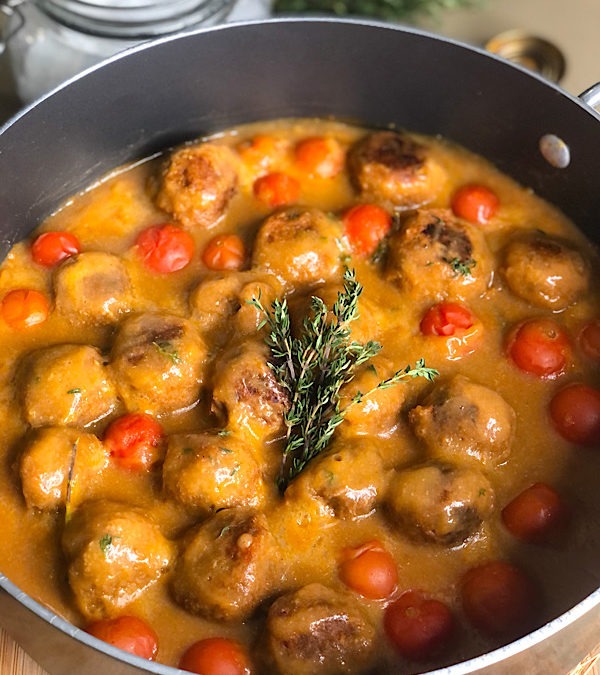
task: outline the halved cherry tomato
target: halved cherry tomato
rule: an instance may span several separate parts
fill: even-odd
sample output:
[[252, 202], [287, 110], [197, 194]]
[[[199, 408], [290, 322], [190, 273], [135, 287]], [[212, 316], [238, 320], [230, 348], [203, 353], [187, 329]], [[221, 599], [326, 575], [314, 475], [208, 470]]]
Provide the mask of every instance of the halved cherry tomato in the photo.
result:
[[563, 372], [571, 357], [571, 349], [569, 337], [557, 322], [549, 318], [535, 318], [527, 321], [514, 328], [509, 335], [508, 344], [508, 353], [519, 369], [545, 379], [555, 377]]
[[40, 324], [46, 321], [48, 317], [50, 309], [49, 301], [46, 295], [39, 291], [30, 289], [14, 289], [6, 294], [2, 300], [0, 307], [0, 311], [3, 319], [11, 328], [18, 330], [24, 330]]
[[199, 641], [190, 646], [183, 655], [179, 663], [178, 668], [201, 675], [251, 675], [252, 670], [249, 657], [244, 647], [235, 640], [223, 638], [209, 638]]
[[579, 343], [583, 351], [589, 358], [600, 361], [600, 320], [596, 319], [589, 322], [582, 328], [579, 334]]
[[212, 270], [239, 270], [244, 264], [246, 257], [246, 251], [245, 246], [242, 240], [239, 236], [232, 234], [224, 234], [215, 236], [209, 241], [204, 250], [202, 256], [202, 260], [207, 267]]
[[31, 249], [33, 261], [41, 265], [47, 267], [51, 267], [65, 259], [80, 252], [81, 248], [79, 241], [76, 236], [70, 233], [62, 231], [53, 231], [40, 234], [34, 241]]
[[344, 152], [339, 142], [335, 138], [319, 137], [312, 137], [301, 140], [295, 147], [295, 158], [296, 162], [301, 169], [309, 174], [318, 176], [322, 178], [331, 178], [336, 176], [342, 170], [344, 163]]
[[243, 161], [256, 167], [267, 167], [274, 163], [280, 151], [283, 144], [281, 139], [265, 134], [259, 134], [248, 140], [242, 142], [238, 148], [238, 152]]
[[552, 421], [557, 431], [567, 440], [576, 444], [589, 446], [600, 445], [600, 390], [581, 383], [573, 383], [558, 391], [551, 400], [549, 408]]
[[355, 548], [346, 548], [342, 553], [342, 560], [339, 567], [339, 575], [342, 581], [350, 588], [367, 598], [376, 599], [386, 598], [395, 590], [398, 579], [396, 564], [392, 556], [382, 545], [379, 541], [373, 540]]
[[132, 654], [150, 660], [154, 660], [158, 652], [158, 637], [152, 628], [143, 620], [134, 616], [123, 616], [112, 619], [97, 620], [86, 627], [86, 632], [103, 641]]
[[409, 590], [386, 607], [383, 621], [386, 634], [397, 651], [406, 658], [418, 660], [430, 658], [440, 651], [449, 641], [454, 631], [454, 618], [450, 609], [443, 602], [428, 597], [419, 591]]
[[567, 508], [558, 492], [548, 485], [540, 482], [532, 485], [518, 495], [504, 507], [501, 513], [502, 520], [507, 529], [516, 537], [524, 541], [541, 543], [547, 540], [550, 535], [558, 531], [567, 521]]
[[367, 256], [374, 253], [382, 239], [390, 232], [392, 224], [392, 218], [386, 210], [376, 204], [359, 204], [349, 209], [343, 216], [344, 229], [353, 251], [357, 254]]
[[462, 582], [462, 602], [465, 613], [472, 624], [482, 632], [489, 635], [495, 635], [511, 633], [517, 634], [529, 626], [538, 602], [536, 588], [528, 576], [519, 568], [505, 561], [491, 561], [472, 568], [464, 575]]
[[253, 185], [253, 190], [256, 197], [261, 201], [271, 207], [276, 207], [291, 204], [297, 201], [300, 193], [300, 184], [296, 179], [285, 173], [281, 172], [272, 172], [258, 178]]
[[161, 449], [164, 433], [161, 425], [150, 415], [143, 413], [129, 413], [113, 421], [107, 429], [104, 435], [104, 444], [112, 459], [120, 466], [132, 470], [147, 470], [161, 458]]
[[471, 328], [475, 322], [475, 318], [471, 311], [463, 305], [453, 302], [440, 302], [429, 309], [424, 315], [420, 324], [420, 329], [423, 335], [434, 336], [449, 336], [454, 335], [458, 332]]
[[468, 184], [458, 189], [454, 194], [452, 198], [451, 205], [453, 211], [457, 216], [475, 224], [484, 225], [494, 216], [499, 206], [499, 200], [496, 194], [490, 189], [484, 186], [476, 184]]
[[162, 273], [171, 273], [182, 269], [190, 263], [195, 251], [195, 244], [191, 234], [180, 228], [167, 222], [167, 224], [152, 226], [142, 231], [138, 236], [136, 240], [137, 251], [148, 268], [155, 272]]

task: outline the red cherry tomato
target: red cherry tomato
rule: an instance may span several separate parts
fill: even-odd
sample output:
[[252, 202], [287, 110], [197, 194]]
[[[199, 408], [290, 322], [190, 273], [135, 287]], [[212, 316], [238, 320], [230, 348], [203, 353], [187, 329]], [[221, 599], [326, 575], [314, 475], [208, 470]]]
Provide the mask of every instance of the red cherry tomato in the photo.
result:
[[260, 201], [271, 207], [275, 207], [292, 204], [297, 201], [300, 193], [300, 185], [298, 181], [287, 174], [280, 172], [272, 172], [260, 177], [254, 182], [253, 187], [254, 194]]
[[550, 535], [557, 531], [565, 524], [567, 516], [567, 509], [561, 497], [556, 490], [544, 483], [535, 483], [523, 491], [504, 507], [501, 513], [503, 523], [514, 536], [524, 541], [541, 543], [547, 540]]
[[238, 149], [241, 159], [245, 162], [255, 167], [267, 167], [273, 164], [282, 150], [283, 146], [282, 140], [273, 136], [263, 134], [259, 134], [252, 138], [241, 143]]
[[245, 246], [242, 240], [239, 236], [232, 234], [214, 236], [208, 243], [202, 254], [202, 260], [207, 267], [212, 270], [239, 270], [244, 264], [246, 257], [246, 251]]
[[164, 435], [161, 425], [149, 415], [144, 413], [129, 413], [115, 420], [107, 429], [104, 436], [104, 444], [112, 459], [120, 466], [132, 470], [144, 470], [148, 469], [161, 458], [161, 447]]
[[453, 212], [459, 217], [475, 224], [484, 225], [494, 216], [499, 206], [499, 200], [495, 193], [490, 189], [484, 186], [475, 184], [469, 184], [458, 189], [453, 196], [451, 204]]
[[596, 319], [586, 324], [582, 329], [579, 335], [579, 343], [583, 351], [588, 357], [597, 361], [600, 361], [600, 320]]
[[139, 657], [154, 660], [158, 652], [158, 637], [152, 628], [143, 620], [134, 616], [122, 616], [117, 618], [95, 621], [87, 626], [86, 632], [103, 641]]
[[423, 335], [432, 336], [449, 336], [454, 335], [458, 332], [471, 328], [475, 322], [475, 317], [468, 308], [458, 303], [450, 302], [442, 302], [433, 306], [426, 312], [421, 321], [420, 328]]
[[353, 251], [357, 254], [367, 256], [373, 254], [381, 241], [390, 231], [392, 224], [392, 219], [389, 213], [381, 207], [373, 204], [359, 204], [349, 209], [343, 216], [344, 229]]
[[386, 598], [395, 590], [398, 578], [396, 564], [390, 553], [384, 549], [380, 542], [374, 540], [366, 543], [356, 548], [345, 549], [342, 554], [342, 561], [339, 567], [339, 575], [342, 581], [350, 588], [367, 598], [376, 599]]
[[168, 223], [161, 225], [153, 226], [141, 231], [136, 240], [137, 251], [147, 267], [152, 271], [165, 274], [181, 270], [189, 264], [195, 252], [195, 244], [191, 235], [177, 226]]
[[186, 651], [179, 662], [178, 668], [201, 675], [251, 675], [252, 670], [248, 654], [242, 645], [234, 640], [223, 638], [208, 638], [192, 644]]
[[472, 624], [482, 632], [489, 635], [496, 635], [512, 633], [516, 634], [529, 627], [537, 605], [537, 593], [533, 583], [523, 571], [508, 562], [500, 561], [491, 561], [472, 568], [464, 575], [462, 583], [462, 602], [465, 613]]
[[566, 440], [576, 444], [588, 446], [600, 444], [600, 390], [581, 383], [573, 383], [558, 391], [551, 400], [549, 409], [551, 418], [555, 428]]
[[318, 176], [322, 178], [331, 178], [336, 176], [342, 170], [344, 163], [344, 151], [337, 140], [333, 138], [319, 137], [312, 137], [301, 140], [295, 147], [295, 158], [296, 162], [301, 169], [309, 174]]
[[508, 353], [516, 365], [525, 372], [544, 378], [550, 378], [555, 377], [563, 372], [571, 357], [570, 341], [566, 333], [555, 320], [547, 318], [536, 318], [525, 322], [514, 329], [509, 336], [508, 345]]
[[68, 257], [79, 253], [81, 249], [79, 241], [73, 234], [61, 231], [53, 231], [40, 234], [33, 242], [31, 250], [33, 259], [36, 263], [47, 267], [51, 267]]
[[42, 293], [38, 291], [29, 289], [15, 289], [7, 293], [3, 298], [0, 307], [0, 313], [4, 321], [12, 328], [18, 330], [24, 330], [40, 324], [46, 321], [48, 317], [50, 309], [48, 298]]
[[407, 658], [417, 660], [426, 659], [432, 657], [447, 645], [454, 631], [454, 620], [451, 610], [442, 602], [435, 599], [429, 598], [419, 591], [411, 590], [404, 593], [396, 600], [387, 606], [384, 615], [384, 629], [392, 644], [401, 655]]

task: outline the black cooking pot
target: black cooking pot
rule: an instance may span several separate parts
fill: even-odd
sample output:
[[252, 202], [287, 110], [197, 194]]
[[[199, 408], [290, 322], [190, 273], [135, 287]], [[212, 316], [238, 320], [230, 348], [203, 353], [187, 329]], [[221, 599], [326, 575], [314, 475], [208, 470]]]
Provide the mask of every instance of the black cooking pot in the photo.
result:
[[[320, 20], [282, 20], [214, 28], [136, 48], [93, 69], [29, 108], [0, 130], [0, 228], [4, 253], [66, 199], [117, 166], [173, 144], [243, 122], [282, 117], [328, 116], [374, 126], [394, 125], [429, 134], [441, 134], [492, 160], [498, 167], [561, 208], [598, 244], [600, 237], [600, 116], [584, 103], [534, 75], [479, 50], [416, 31], [378, 24], [324, 19]], [[138, 666], [155, 673], [173, 673], [177, 670], [143, 661], [97, 641], [41, 607], [0, 574], [0, 619], [51, 673], [135, 673]], [[513, 673], [519, 669], [532, 675], [565, 672], [598, 643], [600, 589], [582, 588], [577, 604], [567, 613], [517, 642], [468, 662], [440, 671], [452, 675], [475, 672]]]

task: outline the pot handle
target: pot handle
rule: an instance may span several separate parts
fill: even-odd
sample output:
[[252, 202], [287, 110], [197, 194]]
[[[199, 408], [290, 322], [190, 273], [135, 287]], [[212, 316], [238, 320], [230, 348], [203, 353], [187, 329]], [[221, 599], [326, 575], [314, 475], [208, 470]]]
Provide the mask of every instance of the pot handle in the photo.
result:
[[579, 98], [590, 107], [596, 111], [600, 113], [600, 81], [590, 87], [580, 94]]
[[27, 0], [0, 0], [0, 11], [5, 17], [5, 27], [9, 25], [14, 18], [17, 18], [10, 30], [0, 34], [0, 55], [3, 53], [9, 40], [22, 28], [25, 22], [23, 15], [19, 9], [19, 5], [23, 4]]

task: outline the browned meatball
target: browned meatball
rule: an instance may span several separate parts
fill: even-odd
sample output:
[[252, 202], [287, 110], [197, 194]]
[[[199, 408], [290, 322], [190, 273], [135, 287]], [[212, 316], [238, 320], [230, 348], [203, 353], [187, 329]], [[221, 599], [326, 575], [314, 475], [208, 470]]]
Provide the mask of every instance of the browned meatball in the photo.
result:
[[277, 599], [270, 607], [267, 618], [265, 639], [270, 665], [280, 675], [337, 675], [363, 672], [368, 666], [374, 651], [375, 641], [375, 630], [367, 618], [358, 602], [348, 594], [341, 594], [316, 582]]
[[269, 530], [264, 515], [234, 509], [220, 511], [188, 536], [174, 572], [172, 587], [176, 601], [189, 611], [213, 619], [230, 621], [246, 619], [269, 594], [275, 580], [271, 578], [273, 561], [278, 557], [276, 544]]
[[429, 147], [406, 133], [394, 131], [378, 131], [370, 134], [358, 141], [349, 152], [348, 165], [351, 177], [359, 191], [369, 196], [388, 201], [397, 206], [411, 208], [427, 203], [435, 198], [446, 182], [445, 171], [433, 156]]
[[158, 206], [170, 214], [183, 225], [190, 227], [199, 226], [207, 228], [217, 223], [225, 211], [231, 199], [236, 192], [238, 181], [237, 157], [231, 149], [225, 146], [207, 142], [197, 145], [184, 147], [172, 153], [163, 168], [161, 185], [156, 200]]
[[263, 504], [265, 497], [265, 487], [260, 468], [247, 444], [232, 436], [215, 433], [203, 433], [201, 434], [183, 434], [170, 436], [163, 468], [163, 483], [166, 493], [171, 496], [191, 510], [207, 513], [222, 508], [243, 506], [256, 508]]
[[117, 502], [100, 500], [85, 502], [66, 523], [63, 538], [63, 546], [68, 562], [68, 579], [78, 607], [86, 618], [91, 620], [120, 615], [129, 604], [137, 599], [167, 571], [174, 555], [174, 546], [162, 534], [157, 524], [141, 509]]
[[54, 286], [57, 310], [73, 322], [81, 321], [93, 323], [108, 324], [115, 322], [124, 314], [131, 310], [133, 300], [131, 283], [125, 264], [118, 256], [102, 252], [86, 252], [69, 258], [57, 268], [54, 278]]
[[412, 409], [409, 414], [409, 421], [416, 435], [425, 443], [429, 456], [453, 462], [474, 461], [493, 466], [503, 463], [509, 455], [514, 434], [515, 412], [500, 394], [461, 375], [457, 375], [447, 383], [439, 383], [422, 404]]
[[207, 348], [194, 325], [188, 320], [166, 313], [148, 313], [127, 318], [118, 328], [112, 351], [112, 364], [121, 397], [130, 411], [140, 411], [159, 416], [166, 413], [188, 408], [198, 401], [200, 386], [203, 380]]
[[69, 503], [71, 507], [84, 500], [96, 478], [100, 476], [107, 464], [108, 457], [103, 445], [95, 435], [64, 427], [50, 427], [37, 430], [27, 442], [20, 458], [20, 475], [23, 494], [28, 507], [44, 510], [51, 510], [65, 506], [69, 491]]
[[483, 234], [480, 230], [466, 222], [460, 221], [448, 210], [443, 209], [420, 210], [405, 221], [400, 230], [391, 235], [389, 242], [389, 250], [385, 272], [385, 277], [403, 289], [416, 292], [419, 296], [438, 301], [450, 297], [463, 298], [482, 295], [491, 283], [492, 259]]
[[504, 263], [501, 271], [509, 287], [514, 294], [534, 305], [555, 310], [560, 310], [574, 303], [588, 289], [590, 278], [590, 269], [582, 254], [564, 242], [540, 233], [533, 233], [510, 242], [505, 251]]
[[42, 349], [31, 354], [24, 363], [22, 389], [23, 408], [26, 420], [32, 427], [49, 426], [65, 426], [84, 427], [92, 424], [110, 414], [117, 406], [116, 389], [111, 375], [100, 352], [92, 346], [63, 344]]
[[396, 474], [390, 484], [386, 500], [392, 522], [400, 529], [429, 540], [445, 544], [454, 544], [463, 540], [473, 533], [492, 512], [494, 501], [494, 492], [490, 483], [480, 470], [468, 468], [459, 468], [441, 464], [431, 464], [407, 469]]
[[340, 246], [341, 226], [339, 221], [317, 209], [300, 210], [295, 207], [276, 213], [265, 220], [259, 230], [255, 241], [252, 262], [254, 268], [273, 274], [285, 283], [300, 285], [311, 285], [322, 283], [335, 277], [341, 270], [340, 257], [342, 253]]

